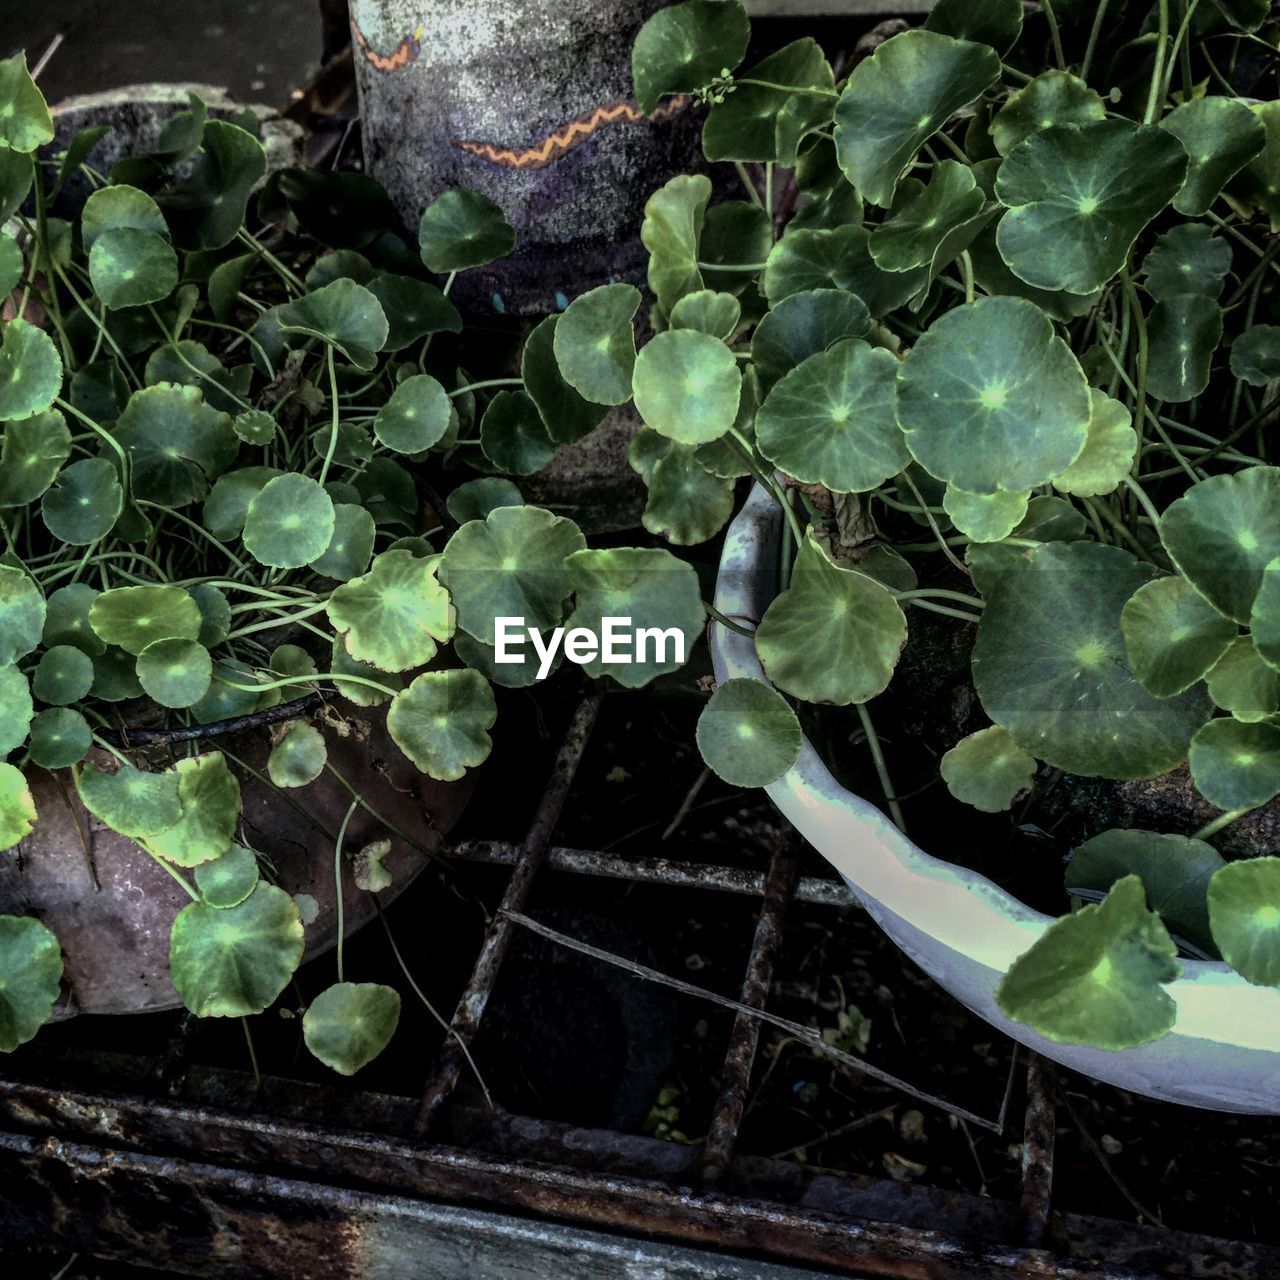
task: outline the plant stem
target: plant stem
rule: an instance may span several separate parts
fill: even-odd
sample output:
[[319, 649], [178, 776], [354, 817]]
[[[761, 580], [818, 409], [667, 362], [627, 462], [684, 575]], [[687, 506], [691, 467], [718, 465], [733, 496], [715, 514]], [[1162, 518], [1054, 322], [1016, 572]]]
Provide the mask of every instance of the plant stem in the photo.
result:
[[1202, 840], [1207, 840], [1252, 811], [1252, 807], [1223, 812], [1216, 818], [1207, 823], [1194, 833], [1191, 838]]
[[1100, 34], [1105, 20], [1110, 0], [1099, 0], [1094, 20], [1079, 73], [1082, 80], [1087, 81]]
[[918, 503], [920, 512], [924, 515], [938, 545], [948, 560], [966, 576], [972, 576], [969, 567], [952, 552], [943, 535], [931, 509], [917, 486], [907, 471], [903, 470], [899, 475]]
[[450, 398], [461, 396], [479, 390], [497, 387], [503, 387], [524, 386], [523, 379], [519, 378], [496, 378], [472, 383], [448, 392]]
[[741, 181], [753, 203], [760, 208], [764, 208], [763, 201], [757, 188], [743, 162], [739, 161], [733, 161]]
[[1158, 0], [1159, 27], [1158, 40], [1147, 104], [1143, 120], [1146, 124], [1154, 123], [1159, 113], [1163, 100], [1164, 72], [1169, 40], [1169, 0]]
[[328, 373], [332, 408], [330, 437], [327, 451], [324, 458], [318, 481], [319, 485], [324, 486], [337, 447], [340, 425], [340, 406], [333, 345], [326, 347]]
[[1039, 0], [1049, 26], [1056, 59], [1059, 68], [1065, 70], [1067, 66], [1059, 28], [1052, 0]]
[[869, 712], [864, 703], [857, 703], [856, 707], [880, 783], [894, 823], [905, 835], [906, 826], [900, 805], [895, 793], [878, 737], [875, 731]]
[[255, 1089], [261, 1090], [262, 1080], [257, 1057], [247, 1016], [240, 1019], [242, 1025], [255, 1082]]
[[1124, 481], [1125, 485], [1135, 497], [1144, 510], [1151, 521], [1154, 528], [1158, 533], [1160, 527], [1160, 516], [1147, 494], [1131, 476], [1125, 476]]
[[973, 264], [969, 251], [965, 249], [960, 256], [960, 261], [965, 293], [966, 304], [972, 304], [975, 300], [975, 281]]
[[334, 867], [336, 902], [336, 922], [337, 932], [336, 955], [337, 978], [339, 983], [344, 982], [344, 890], [342, 876], [342, 854], [346, 833], [351, 819], [359, 805], [359, 798], [352, 800], [340, 825], [335, 842]]
[[754, 629], [749, 629], [743, 626], [732, 618], [724, 614], [709, 602], [704, 602], [704, 608], [713, 620], [738, 634], [751, 638], [755, 633]]
[[735, 78], [734, 83], [738, 85], [745, 85], [773, 90], [789, 96], [801, 95], [817, 97], [832, 100], [838, 100], [840, 95], [837, 91], [810, 87], [788, 86], [766, 81], [757, 80], [753, 78]]

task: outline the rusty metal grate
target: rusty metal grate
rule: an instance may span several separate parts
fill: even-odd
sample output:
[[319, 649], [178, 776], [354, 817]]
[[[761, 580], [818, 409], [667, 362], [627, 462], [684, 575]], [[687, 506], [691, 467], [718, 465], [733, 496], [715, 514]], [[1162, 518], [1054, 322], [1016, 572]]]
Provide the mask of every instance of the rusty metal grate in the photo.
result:
[[[94, 1089], [79, 1084], [72, 1055], [39, 1080], [0, 1081], [0, 1240], [46, 1244], [214, 1277], [436, 1277], [686, 1280], [803, 1280], [823, 1275], [950, 1280], [1008, 1277], [1115, 1280], [1167, 1277], [1267, 1280], [1280, 1274], [1280, 1249], [1053, 1212], [1054, 1082], [1047, 1064], [1032, 1056], [1028, 1070], [1023, 1139], [1022, 1183], [1018, 1203], [811, 1171], [796, 1163], [741, 1155], [736, 1150], [760, 1035], [777, 963], [785, 914], [793, 902], [848, 905], [848, 892], [834, 882], [797, 876], [796, 845], [781, 840], [765, 874], [553, 845], [551, 841], [601, 707], [602, 690], [591, 688], [572, 717], [538, 808], [522, 842], [468, 841], [452, 850], [457, 857], [512, 869], [443, 1043], [416, 1099], [267, 1078], [248, 1109], [242, 1075], [195, 1069], [175, 1098], [183, 1040], [158, 1064], [94, 1055]], [[535, 924], [523, 911], [542, 870], [757, 897], [760, 905], [741, 986], [735, 1009], [706, 1141], [697, 1147], [449, 1105], [517, 929]]]

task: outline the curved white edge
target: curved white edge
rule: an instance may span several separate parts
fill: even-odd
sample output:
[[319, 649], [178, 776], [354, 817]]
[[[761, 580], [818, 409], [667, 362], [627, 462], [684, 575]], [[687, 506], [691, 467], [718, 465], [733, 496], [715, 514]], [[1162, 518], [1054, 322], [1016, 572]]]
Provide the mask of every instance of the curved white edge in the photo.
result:
[[[940, 985], [987, 1022], [1046, 1057], [1101, 1080], [1155, 1098], [1210, 1109], [1265, 1115], [1280, 1114], [1280, 990], [1253, 986], [1221, 962], [1184, 961], [1184, 975], [1165, 988], [1178, 1005], [1173, 1031], [1150, 1045], [1118, 1052], [1052, 1042], [1005, 1016], [996, 1005], [994, 991], [1010, 964], [1044, 933], [1052, 919], [1027, 907], [984, 877], [927, 854], [912, 843], [878, 808], [841, 786], [806, 740], [796, 766], [766, 790], [778, 809], [838, 871], [873, 918], [905, 952]], [[728, 531], [716, 586], [715, 607], [727, 616], [758, 621], [776, 592], [780, 509], [758, 485]], [[767, 680], [750, 638], [713, 623], [710, 644], [717, 681], [738, 677]]]

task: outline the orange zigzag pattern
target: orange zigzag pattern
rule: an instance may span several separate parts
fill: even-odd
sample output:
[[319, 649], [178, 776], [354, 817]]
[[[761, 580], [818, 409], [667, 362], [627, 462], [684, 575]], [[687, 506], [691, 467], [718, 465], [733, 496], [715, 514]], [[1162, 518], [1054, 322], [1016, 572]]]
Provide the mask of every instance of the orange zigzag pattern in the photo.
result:
[[519, 169], [535, 169], [546, 167], [583, 143], [603, 126], [619, 122], [636, 123], [646, 120], [655, 122], [675, 115], [691, 103], [691, 96], [675, 96], [646, 116], [634, 103], [625, 100], [607, 104], [574, 118], [533, 146], [518, 150], [483, 141], [455, 140], [453, 145], [459, 149], [503, 167]]
[[403, 68], [415, 60], [421, 52], [421, 41], [425, 31], [421, 26], [410, 36], [404, 37], [388, 56], [380, 54], [372, 47], [353, 18], [351, 26], [354, 39], [366, 60], [377, 70], [385, 72], [392, 72]]

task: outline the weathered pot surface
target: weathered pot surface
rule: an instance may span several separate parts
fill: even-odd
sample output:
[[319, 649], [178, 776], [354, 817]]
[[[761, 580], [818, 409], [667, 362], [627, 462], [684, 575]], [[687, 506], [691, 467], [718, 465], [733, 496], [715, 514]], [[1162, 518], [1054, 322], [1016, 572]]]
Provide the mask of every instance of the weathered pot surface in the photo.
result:
[[[1183, 960], [1183, 976], [1164, 988], [1177, 1004], [1176, 1024], [1168, 1034], [1151, 1044], [1118, 1052], [1053, 1042], [1004, 1016], [995, 1000], [995, 990], [1008, 968], [1053, 923], [979, 874], [934, 857], [915, 846], [878, 808], [840, 785], [807, 740], [795, 767], [765, 790], [784, 816], [831, 862], [875, 921], [934, 980], [992, 1026], [1046, 1057], [1106, 1082], [1153, 1098], [1211, 1109], [1266, 1115], [1280, 1114], [1280, 989], [1252, 986], [1223, 962]], [[759, 619], [776, 593], [781, 511], [758, 486], [727, 532], [714, 603], [726, 616]], [[714, 624], [710, 629], [713, 664], [718, 682], [735, 677], [767, 680], [751, 639]]]
[[645, 199], [675, 173], [699, 168], [698, 113], [686, 98], [668, 98], [647, 118], [635, 107], [630, 65], [631, 46], [642, 23], [667, 0], [352, 0], [351, 13], [366, 162], [370, 172], [386, 186], [408, 226], [415, 227], [424, 205], [455, 186], [478, 189], [502, 207], [518, 234], [517, 251], [491, 268], [475, 268], [459, 275], [454, 294], [472, 308], [526, 314], [546, 313], [596, 284], [643, 277], [645, 254], [638, 235]]
[[[69, 776], [32, 772], [32, 788], [40, 817], [33, 834], [0, 861], [0, 913], [36, 916], [58, 936], [64, 955], [65, 989], [54, 1015], [59, 1019], [78, 1013], [138, 1013], [173, 1008], [182, 1004], [168, 971], [169, 934], [175, 914], [191, 900], [160, 865], [132, 841], [111, 830], [84, 810]], [[307, 786], [280, 793], [229, 764], [241, 776], [242, 837], [258, 854], [263, 873], [290, 893], [315, 899], [315, 918], [305, 926], [306, 959], [333, 947], [337, 937], [334, 837], [352, 797], [328, 772]], [[426, 848], [437, 849], [459, 817], [473, 787], [472, 778], [441, 784], [418, 772], [390, 740], [380, 708], [367, 711], [339, 699], [315, 715], [333, 766], [372, 807]], [[357, 807], [348, 825], [343, 849], [353, 854], [374, 840], [389, 839], [393, 848], [384, 863], [394, 882], [377, 896], [384, 907], [426, 866], [429, 858], [388, 831], [365, 807]], [[201, 743], [203, 751], [222, 746], [263, 775], [271, 743], [267, 729]], [[351, 857], [344, 857], [342, 871], [346, 934], [352, 933], [375, 916], [374, 895], [355, 886]], [[300, 814], [294, 805], [307, 809], [326, 835]]]

